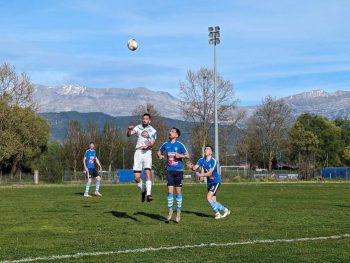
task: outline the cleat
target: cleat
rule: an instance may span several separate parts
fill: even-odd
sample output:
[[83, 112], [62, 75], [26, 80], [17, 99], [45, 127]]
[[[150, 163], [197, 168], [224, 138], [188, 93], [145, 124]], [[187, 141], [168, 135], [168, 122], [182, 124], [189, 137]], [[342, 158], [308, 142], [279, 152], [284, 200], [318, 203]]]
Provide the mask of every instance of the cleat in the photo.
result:
[[170, 221], [172, 217], [173, 213], [173, 210], [171, 210], [168, 212], [167, 221]]
[[146, 198], [146, 190], [142, 190], [141, 193], [141, 202], [144, 202]]
[[84, 194], [84, 197], [92, 197], [92, 196], [88, 194]]
[[150, 202], [154, 200], [155, 199], [151, 196], [153, 195], [147, 195], [147, 202]]
[[181, 212], [177, 212], [176, 218], [175, 219], [176, 223], [179, 223], [181, 219]]
[[222, 219], [223, 217], [218, 211], [215, 215], [215, 219]]
[[222, 218], [226, 217], [226, 216], [230, 215], [230, 210], [226, 208], [225, 209], [225, 210], [222, 216]]
[[102, 197], [102, 194], [98, 192], [95, 192], [94, 195], [97, 196]]

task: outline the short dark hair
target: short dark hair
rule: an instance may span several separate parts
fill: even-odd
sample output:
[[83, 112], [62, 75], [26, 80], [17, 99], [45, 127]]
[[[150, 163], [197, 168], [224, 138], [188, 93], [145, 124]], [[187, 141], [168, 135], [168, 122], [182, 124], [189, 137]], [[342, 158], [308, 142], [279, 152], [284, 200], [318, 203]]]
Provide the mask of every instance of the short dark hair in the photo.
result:
[[94, 143], [95, 142], [91, 141], [90, 140], [89, 145], [94, 144]]
[[181, 133], [179, 129], [175, 127], [172, 127], [173, 130], [175, 130], [178, 136], [179, 138], [181, 134]]
[[209, 148], [213, 151], [211, 152], [214, 152], [214, 150], [212, 146], [210, 145], [206, 145], [205, 148]]
[[151, 120], [151, 115], [148, 113], [144, 113], [143, 116], [148, 116]]

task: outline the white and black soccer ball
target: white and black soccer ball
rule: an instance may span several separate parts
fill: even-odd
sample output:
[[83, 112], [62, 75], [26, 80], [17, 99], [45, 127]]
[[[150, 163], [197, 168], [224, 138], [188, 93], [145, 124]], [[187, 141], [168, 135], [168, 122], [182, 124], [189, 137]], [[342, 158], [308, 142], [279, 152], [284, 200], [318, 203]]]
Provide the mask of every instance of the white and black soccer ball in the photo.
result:
[[129, 39], [127, 43], [127, 46], [129, 50], [134, 51], [138, 48], [138, 44], [136, 40], [134, 39]]

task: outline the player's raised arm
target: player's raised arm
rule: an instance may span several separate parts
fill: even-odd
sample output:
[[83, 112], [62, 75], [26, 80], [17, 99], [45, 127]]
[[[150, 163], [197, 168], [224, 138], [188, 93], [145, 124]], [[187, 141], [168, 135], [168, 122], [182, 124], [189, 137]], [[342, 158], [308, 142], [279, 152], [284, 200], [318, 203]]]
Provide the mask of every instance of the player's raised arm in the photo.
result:
[[194, 171], [196, 171], [199, 167], [199, 165], [197, 164], [195, 165], [191, 162], [190, 162], [187, 164], [188, 168], [189, 168]]
[[135, 133], [134, 130], [134, 126], [132, 125], [128, 125], [127, 136], [128, 137], [129, 137]]

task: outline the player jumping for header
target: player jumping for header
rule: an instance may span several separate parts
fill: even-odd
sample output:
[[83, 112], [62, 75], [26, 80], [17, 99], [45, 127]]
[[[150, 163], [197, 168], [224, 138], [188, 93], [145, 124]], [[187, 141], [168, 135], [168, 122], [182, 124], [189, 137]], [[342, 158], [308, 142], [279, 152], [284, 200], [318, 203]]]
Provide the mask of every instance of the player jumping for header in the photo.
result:
[[[151, 180], [152, 156], [152, 147], [155, 142], [157, 134], [156, 130], [150, 125], [151, 119], [151, 114], [145, 113], [142, 119], [142, 124], [136, 126], [130, 125], [128, 127], [127, 136], [129, 137], [136, 134], [137, 136], [136, 150], [134, 156], [134, 163], [133, 167], [134, 173], [134, 179], [141, 191], [141, 201], [144, 202], [147, 194], [147, 201], [150, 202], [154, 199], [151, 194], [152, 181]], [[142, 180], [141, 175], [142, 169], [144, 169], [146, 178], [146, 189], [144, 189]]]
[[[208, 190], [207, 199], [211, 207], [215, 213], [215, 219], [220, 219], [225, 217], [230, 214], [230, 209], [226, 208], [220, 203], [216, 201], [216, 197], [217, 191], [221, 183], [221, 178], [217, 170], [217, 164], [216, 160], [212, 157], [213, 151], [212, 145], [206, 145], [204, 152], [205, 157], [199, 159], [196, 165], [192, 165], [194, 164], [189, 162], [188, 167], [196, 172], [196, 176], [201, 177], [207, 177], [207, 188]], [[204, 167], [204, 174], [197, 171], [199, 167]], [[219, 211], [223, 211], [222, 215]]]

